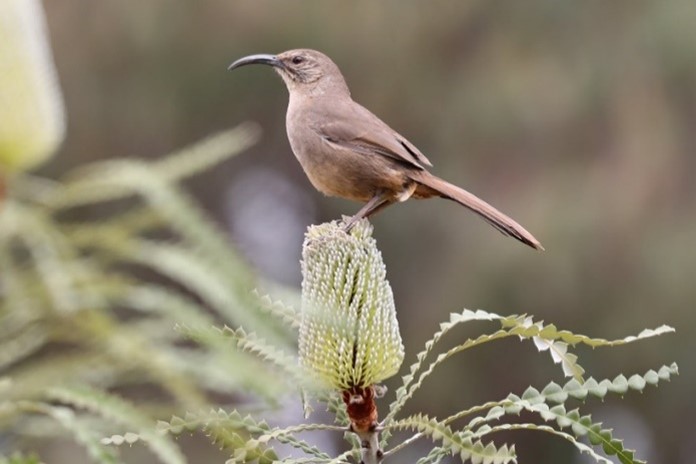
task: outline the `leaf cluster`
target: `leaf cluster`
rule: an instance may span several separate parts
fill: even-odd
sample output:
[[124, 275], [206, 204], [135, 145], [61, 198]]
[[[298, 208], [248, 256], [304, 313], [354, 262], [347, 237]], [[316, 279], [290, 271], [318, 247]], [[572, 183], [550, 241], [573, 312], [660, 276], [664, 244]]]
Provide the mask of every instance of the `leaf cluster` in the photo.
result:
[[[611, 394], [623, 395], [632, 391], [642, 392], [646, 386], [669, 380], [679, 372], [675, 364], [627, 377], [621, 374], [612, 379], [583, 378], [585, 371], [572, 351], [578, 345], [609, 347], [625, 344], [672, 332], [672, 328], [667, 326], [646, 330], [637, 335], [615, 340], [593, 338], [558, 329], [553, 325], [535, 321], [529, 316], [501, 316], [490, 312], [465, 310], [451, 316], [425, 345], [405, 375], [386, 416], [380, 425], [384, 455], [387, 459], [422, 438], [429, 438], [434, 444], [430, 451], [418, 460], [419, 464], [437, 463], [452, 455], [458, 456], [462, 462], [483, 463], [517, 463], [517, 457], [514, 445], [496, 444], [491, 437], [498, 432], [523, 429], [547, 433], [571, 442], [579, 451], [602, 463], [611, 463], [608, 457], [615, 456], [623, 463], [642, 463], [628, 447], [607, 428], [579, 410], [583, 402], [592, 398], [601, 400]], [[563, 373], [570, 378], [563, 386], [552, 381], [540, 389], [530, 387], [519, 395], [511, 393], [505, 398], [470, 407], [443, 418], [435, 418], [423, 413], [399, 417], [402, 410], [430, 376], [444, 361], [465, 350], [508, 337], [533, 342], [540, 352], [550, 352], [553, 362], [561, 365]], [[228, 462], [347, 463], [358, 459], [361, 444], [353, 439], [351, 449], [336, 457], [301, 439], [300, 435], [309, 430], [333, 430], [347, 432], [347, 420], [344, 406], [336, 394], [329, 393], [316, 398], [336, 415], [337, 425], [306, 424], [282, 428], [271, 428], [248, 417], [242, 418], [238, 412], [227, 413], [216, 410], [182, 419], [175, 417], [168, 423], [161, 424], [161, 429], [174, 434], [197, 428], [205, 430], [217, 443], [222, 442], [216, 433], [209, 432], [210, 424], [229, 430], [244, 430], [249, 438], [240, 445], [238, 441], [226, 442], [232, 455]], [[272, 348], [267, 342], [240, 329], [206, 329], [228, 338], [233, 345], [247, 352], [256, 353], [291, 377], [297, 376], [299, 362], [283, 352]], [[473, 321], [490, 321], [500, 325], [497, 330], [468, 339], [448, 350], [437, 353], [436, 346], [443, 337], [457, 327]], [[273, 449], [273, 441], [289, 444], [304, 454], [301, 458], [286, 456], [280, 460]], [[408, 432], [408, 436], [390, 447], [390, 439], [393, 432]], [[517, 417], [524, 411], [537, 418], [536, 422], [520, 422]], [[188, 330], [189, 335], [199, 337], [201, 332]], [[130, 436], [135, 442], [142, 437]], [[288, 315], [285, 309], [280, 314]]]
[[[159, 160], [120, 159], [92, 164], [73, 171], [57, 182], [25, 175], [12, 178], [0, 208], [0, 432], [9, 432], [15, 446], [25, 439], [67, 434], [82, 445], [95, 462], [120, 462], [116, 448], [102, 444], [103, 436], [131, 430], [146, 438], [149, 448], [164, 463], [186, 462], [178, 445], [167, 435], [155, 433], [155, 417], [167, 417], [178, 410], [210, 407], [212, 397], [238, 402], [246, 396], [274, 399], [280, 387], [260, 370], [261, 359], [202, 337], [193, 344], [187, 336], [173, 329], [177, 323], [207, 328], [219, 323], [250, 327], [282, 346], [291, 345], [281, 321], [269, 321], [259, 308], [271, 304], [249, 290], [260, 284], [223, 234], [178, 184], [181, 180], [205, 170], [244, 150], [258, 138], [258, 128], [249, 124], [220, 133]], [[130, 393], [144, 389], [157, 393], [134, 407]], [[32, 457], [1, 457], [0, 462], [31, 462]]]

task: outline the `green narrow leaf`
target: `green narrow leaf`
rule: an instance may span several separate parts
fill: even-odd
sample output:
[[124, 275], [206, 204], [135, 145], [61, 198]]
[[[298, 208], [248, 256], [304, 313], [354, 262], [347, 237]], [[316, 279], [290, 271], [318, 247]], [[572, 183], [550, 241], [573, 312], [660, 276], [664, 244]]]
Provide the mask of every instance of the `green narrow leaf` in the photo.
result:
[[[597, 382], [591, 378], [582, 384], [573, 378], [562, 387], [551, 381], [541, 392], [531, 386], [523, 393], [522, 397], [511, 394], [504, 400], [490, 402], [461, 411], [444, 419], [442, 423], [448, 425], [455, 421], [472, 414], [481, 414], [488, 411], [485, 415], [479, 415], [470, 420], [463, 430], [473, 431], [477, 434], [485, 434], [496, 427], [491, 427], [486, 423], [503, 418], [501, 413], [518, 415], [522, 409], [532, 410], [541, 416], [545, 421], [555, 420], [560, 428], [573, 427], [574, 433], [579, 436], [587, 434], [593, 425], [589, 417], [581, 417], [577, 409], [566, 412], [564, 404], [569, 398], [584, 400], [592, 390], [597, 391]], [[678, 367], [674, 364], [670, 366], [664, 366], [660, 369], [665, 375], [665, 380], [669, 380], [670, 376], [678, 374]], [[631, 376], [631, 379], [640, 378], [649, 378], [657, 375], [654, 370], [649, 370], [642, 377], [638, 375]], [[620, 389], [616, 388], [612, 391], [605, 387], [601, 399], [609, 392], [621, 394]], [[612, 385], [610, 381], [606, 380], [600, 383]], [[633, 379], [635, 386], [641, 383]]]
[[259, 304], [259, 308], [263, 311], [268, 313], [282, 321], [289, 326], [296, 329], [300, 328], [301, 317], [297, 310], [283, 303], [282, 301], [274, 300], [268, 295], [261, 294], [258, 290], [254, 290], [253, 293], [258, 300]]
[[[469, 339], [462, 344], [449, 350], [445, 353], [442, 353], [423, 371], [424, 361], [436, 343], [448, 332], [459, 324], [472, 321], [506, 320], [509, 318], [504, 318], [493, 313], [489, 313], [481, 310], [474, 311], [464, 310], [461, 314], [450, 314], [450, 322], [441, 324], [440, 329], [427, 343], [424, 350], [417, 355], [418, 361], [409, 367], [410, 374], [404, 378], [404, 384], [397, 389], [395, 401], [390, 406], [390, 411], [383, 421], [386, 425], [397, 415], [406, 403], [420, 387], [425, 379], [444, 361], [455, 354], [472, 347], [512, 335], [505, 331], [498, 331], [489, 335], [482, 335], [473, 340]], [[415, 383], [413, 379], [417, 373], [421, 373]], [[388, 434], [384, 434], [383, 440], [388, 439]]]
[[[83, 385], [79, 387], [52, 387], [46, 392], [49, 398], [95, 413], [113, 422], [136, 431], [138, 436], [143, 440], [156, 456], [160, 458], [161, 462], [169, 464], [186, 464], [186, 459], [176, 444], [167, 436], [154, 432], [154, 424], [152, 420], [140, 412], [137, 408], [121, 398]], [[126, 434], [125, 441], [131, 444], [135, 434]]]
[[47, 333], [40, 327], [35, 325], [16, 333], [12, 336], [4, 338], [0, 337], [0, 371], [30, 356], [44, 346], [47, 339]]
[[502, 431], [519, 430], [529, 430], [545, 432], [562, 438], [573, 444], [580, 452], [588, 455], [594, 459], [597, 462], [604, 464], [614, 464], [610, 460], [594, 451], [592, 448], [577, 440], [574, 436], [548, 426], [530, 423], [517, 423], [513, 424], [503, 424], [489, 428], [485, 432], [475, 434], [478, 436], [484, 436]]
[[66, 241], [46, 215], [36, 208], [25, 207], [16, 203], [13, 208], [3, 207], [3, 216], [8, 215], [20, 225], [19, 232], [15, 237], [24, 244], [34, 266], [52, 302], [52, 309], [62, 312], [72, 312], [79, 309], [79, 301], [75, 294], [75, 281], [80, 280], [82, 271], [75, 263], [75, 258], [77, 254]]
[[[243, 352], [253, 354], [258, 358], [271, 364], [285, 374], [283, 378], [297, 387], [305, 386], [311, 387], [296, 357], [268, 343], [253, 333], [247, 333], [243, 328], [235, 329], [226, 326], [222, 329], [211, 327], [190, 327], [183, 325], [178, 325], [177, 330], [189, 337], [202, 343], [215, 344], [222, 342], [230, 343]], [[273, 392], [285, 388], [282, 384], [276, 381], [263, 387], [266, 391]], [[276, 370], [274, 378], [278, 378]]]
[[480, 310], [474, 311], [464, 309], [462, 313], [451, 313], [449, 321], [440, 325], [440, 330], [435, 333], [432, 338], [425, 343], [425, 348], [416, 355], [417, 361], [409, 367], [409, 374], [403, 377], [403, 385], [397, 390], [397, 399], [390, 406], [390, 412], [385, 421], [387, 421], [392, 418], [397, 414], [407, 399], [408, 391], [417, 373], [421, 371], [425, 359], [439, 340], [451, 330], [460, 324], [472, 321], [501, 319], [501, 316]]
[[42, 464], [41, 460], [36, 456], [32, 454], [28, 455], [23, 454], [18, 452], [14, 452], [9, 458], [0, 455], [0, 464]]
[[71, 433], [75, 440], [85, 448], [89, 455], [96, 463], [103, 464], [119, 464], [121, 462], [113, 451], [102, 444], [100, 440], [101, 437], [90, 427], [89, 423], [85, 422], [75, 415], [71, 409], [39, 402], [30, 402], [24, 401], [17, 403], [20, 408], [28, 412], [34, 412], [43, 414], [52, 418], [62, 426], [63, 428]]
[[210, 168], [215, 164], [247, 149], [259, 138], [258, 126], [251, 124], [244, 124], [235, 128], [215, 134], [160, 160], [149, 163], [134, 159], [126, 159], [103, 161], [84, 166], [70, 172], [66, 186], [69, 190], [60, 196], [52, 198], [52, 206], [56, 208], [65, 208], [126, 198], [139, 189], [148, 189], [146, 185], [140, 186], [134, 185], [140, 178], [128, 180], [126, 174], [132, 174], [131, 166], [141, 166], [167, 182], [172, 183]]
[[674, 328], [666, 325], [663, 325], [655, 329], [645, 329], [635, 336], [629, 336], [621, 339], [609, 340], [598, 338], [592, 338], [584, 335], [576, 334], [566, 330], [559, 330], [552, 324], [548, 325], [544, 325], [540, 322], [533, 323], [530, 318], [522, 322], [508, 318], [502, 321], [504, 327], [510, 328], [517, 334], [524, 338], [540, 337], [550, 341], [559, 340], [571, 345], [575, 345], [579, 343], [593, 347], [616, 346], [625, 344], [665, 334], [675, 332]]
[[471, 432], [453, 432], [451, 428], [442, 422], [419, 414], [392, 422], [388, 427], [393, 430], [413, 430], [440, 443], [440, 446], [450, 454], [458, 454], [463, 461], [469, 460], [473, 463], [481, 463], [488, 464], [496, 462], [503, 463], [516, 462], [514, 447], [509, 448], [506, 444], [498, 448], [492, 443], [485, 444], [475, 438]]
[[554, 363], [561, 364], [565, 376], [572, 377], [581, 380], [585, 371], [577, 362], [577, 356], [568, 352], [568, 345], [567, 343], [555, 340], [550, 340], [537, 336], [532, 338], [535, 345], [540, 352], [548, 350]]
[[543, 404], [537, 405], [528, 404], [525, 408], [532, 412], [537, 412], [546, 420], [556, 420], [560, 427], [567, 427], [566, 423], [570, 422], [570, 427], [576, 437], [581, 437], [586, 435], [591, 444], [596, 446], [601, 445], [605, 453], [609, 455], [615, 455], [622, 463], [631, 464], [639, 464], [645, 462], [639, 460], [634, 457], [635, 451], [631, 450], [625, 448], [621, 440], [614, 439], [610, 429], [603, 429], [600, 423], [593, 423], [590, 415], [580, 416], [577, 409], [566, 413], [564, 406], [560, 405], [555, 406], [551, 409], [545, 408]]
[[272, 440], [276, 440], [289, 445], [306, 453], [317, 458], [328, 461], [332, 458], [328, 454], [302, 440], [297, 439], [294, 435], [298, 433], [309, 431], [324, 430], [345, 431], [345, 427], [341, 427], [337, 426], [320, 424], [302, 424], [302, 425], [280, 428], [275, 428], [259, 436], [257, 440], [261, 443], [266, 443]]

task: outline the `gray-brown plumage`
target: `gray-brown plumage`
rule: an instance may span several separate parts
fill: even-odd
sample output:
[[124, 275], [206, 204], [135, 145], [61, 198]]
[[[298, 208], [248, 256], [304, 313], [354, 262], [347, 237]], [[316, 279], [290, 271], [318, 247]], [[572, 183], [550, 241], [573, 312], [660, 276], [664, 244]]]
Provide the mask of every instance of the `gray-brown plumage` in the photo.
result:
[[536, 249], [544, 250], [539, 241], [515, 221], [474, 195], [429, 173], [425, 168], [433, 165], [417, 148], [364, 107], [353, 101], [344, 78], [335, 63], [325, 55], [315, 50], [299, 49], [284, 52], [278, 55], [259, 54], [242, 58], [229, 65], [230, 70], [249, 64], [264, 64], [273, 66], [284, 81], [290, 94], [286, 118], [287, 134], [293, 151], [311, 182], [318, 190], [329, 196], [335, 196], [366, 203], [361, 210], [348, 221], [346, 228], [350, 229], [359, 219], [369, 216], [391, 204], [413, 198], [429, 198], [435, 196], [451, 199], [472, 210], [505, 235], [511, 236]]

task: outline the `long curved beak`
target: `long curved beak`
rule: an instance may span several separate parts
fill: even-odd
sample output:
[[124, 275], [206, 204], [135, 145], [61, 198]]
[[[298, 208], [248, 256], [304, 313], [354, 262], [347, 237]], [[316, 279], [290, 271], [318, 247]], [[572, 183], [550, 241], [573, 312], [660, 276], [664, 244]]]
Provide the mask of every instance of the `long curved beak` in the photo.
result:
[[228, 66], [228, 70], [230, 71], [243, 66], [253, 64], [263, 64], [281, 68], [285, 67], [283, 63], [277, 56], [269, 54], [254, 54], [256, 55], [251, 55], [238, 59]]

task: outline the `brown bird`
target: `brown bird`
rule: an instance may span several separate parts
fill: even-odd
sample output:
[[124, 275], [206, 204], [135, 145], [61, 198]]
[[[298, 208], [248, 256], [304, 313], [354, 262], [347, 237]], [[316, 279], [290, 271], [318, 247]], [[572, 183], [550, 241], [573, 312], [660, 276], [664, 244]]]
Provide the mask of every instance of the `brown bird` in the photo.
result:
[[402, 202], [410, 198], [422, 199], [437, 196], [455, 201], [475, 212], [499, 231], [539, 250], [544, 250], [537, 239], [514, 220], [474, 195], [429, 173], [425, 168], [432, 166], [428, 159], [411, 143], [364, 107], [352, 100], [346, 81], [336, 64], [327, 56], [315, 50], [297, 48], [277, 55], [257, 54], [241, 58], [230, 65], [229, 70], [251, 64], [263, 64], [272, 66], [282, 78], [289, 90], [289, 102], [286, 118], [286, 128], [291, 147], [310, 181], [318, 190], [328, 195], [367, 203], [345, 224], [348, 231], [358, 221], [396, 202]]

